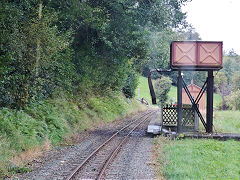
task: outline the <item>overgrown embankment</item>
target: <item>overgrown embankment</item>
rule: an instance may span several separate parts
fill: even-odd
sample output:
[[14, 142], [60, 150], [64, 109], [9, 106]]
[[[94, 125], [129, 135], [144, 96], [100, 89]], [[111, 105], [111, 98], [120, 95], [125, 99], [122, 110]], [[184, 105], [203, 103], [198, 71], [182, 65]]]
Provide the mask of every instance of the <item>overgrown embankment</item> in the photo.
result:
[[51, 99], [28, 105], [24, 110], [16, 110], [5, 108], [0, 109], [0, 133], [0, 174], [8, 174], [29, 170], [24, 168], [24, 164], [28, 161], [42, 153], [42, 152], [51, 148], [51, 146], [61, 143], [66, 143], [66, 139], [73, 136], [78, 133], [91, 128], [100, 123], [113, 121], [114, 119], [122, 117], [128, 114], [139, 110], [144, 107], [134, 100], [126, 99], [122, 94], [116, 95], [113, 94], [107, 97], [92, 97], [87, 100], [83, 100], [64, 97]]

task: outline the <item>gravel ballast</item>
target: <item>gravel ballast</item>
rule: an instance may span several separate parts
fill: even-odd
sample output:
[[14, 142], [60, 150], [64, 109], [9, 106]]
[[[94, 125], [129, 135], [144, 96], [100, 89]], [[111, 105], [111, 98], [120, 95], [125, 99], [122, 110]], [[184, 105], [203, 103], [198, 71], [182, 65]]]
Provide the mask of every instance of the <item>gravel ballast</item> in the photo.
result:
[[[95, 129], [95, 130], [83, 133], [83, 138], [76, 144], [72, 146], [64, 147], [57, 147], [52, 150], [48, 152], [40, 159], [38, 159], [28, 165], [33, 169], [33, 171], [25, 174], [20, 175], [16, 175], [13, 179], [35, 179], [39, 180], [44, 179], [65, 179], [68, 174], [89, 154], [114, 133], [120, 127], [132, 120], [132, 118], [125, 118], [125, 119], [116, 121], [112, 123], [109, 123]], [[110, 165], [109, 169], [106, 171], [105, 178], [108, 179], [154, 179], [154, 173], [153, 169], [150, 164], [151, 160], [152, 138], [146, 136], [147, 122], [146, 122], [137, 129], [123, 146], [118, 154]], [[139, 112], [138, 117], [140, 114], [144, 114]], [[80, 177], [84, 180], [83, 176]]]

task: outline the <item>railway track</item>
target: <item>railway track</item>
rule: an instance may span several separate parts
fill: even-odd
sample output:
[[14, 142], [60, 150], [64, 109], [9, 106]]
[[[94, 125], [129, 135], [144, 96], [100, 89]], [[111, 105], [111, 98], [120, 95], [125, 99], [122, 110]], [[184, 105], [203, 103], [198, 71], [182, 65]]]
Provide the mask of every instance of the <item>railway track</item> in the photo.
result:
[[118, 153], [123, 145], [127, 140], [130, 135], [142, 124], [145, 122], [157, 112], [153, 110], [151, 110], [141, 115], [131, 122], [123, 127], [119, 130], [116, 132], [109, 138], [84, 159], [81, 163], [77, 164], [70, 174], [67, 175], [65, 179], [67, 180], [78, 179], [103, 179], [105, 172], [110, 164], [114, 158]]

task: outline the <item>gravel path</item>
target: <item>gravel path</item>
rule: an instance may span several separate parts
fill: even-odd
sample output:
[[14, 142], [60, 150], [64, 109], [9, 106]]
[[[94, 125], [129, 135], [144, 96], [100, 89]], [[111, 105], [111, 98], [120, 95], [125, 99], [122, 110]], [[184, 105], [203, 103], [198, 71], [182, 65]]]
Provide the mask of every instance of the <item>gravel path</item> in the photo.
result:
[[108, 179], [155, 179], [153, 168], [150, 166], [151, 162], [151, 156], [152, 140], [151, 138], [141, 137], [142, 138], [138, 137], [137, 138], [131, 137], [125, 147], [117, 156], [106, 173], [105, 178]]
[[[44, 179], [64, 179], [68, 173], [75, 168], [77, 163], [78, 164], [99, 145], [102, 143], [114, 133], [120, 127], [129, 122], [132, 121], [132, 117], [123, 120], [119, 120], [109, 124], [105, 124], [95, 130], [90, 132], [84, 133], [81, 139], [77, 144], [73, 146], [63, 147], [57, 147], [53, 150], [45, 154], [44, 157], [33, 162], [29, 165], [33, 170], [32, 172], [21, 175], [16, 176], [12, 179], [34, 179], [39, 180]], [[154, 179], [154, 174], [153, 169], [149, 166], [152, 144], [152, 138], [146, 137], [145, 131], [147, 127], [146, 123], [143, 128], [138, 129], [130, 138], [124, 146], [127, 146], [126, 150], [120, 151], [120, 153], [115, 159], [109, 168], [119, 169], [113, 173], [107, 173], [111, 171], [107, 171], [106, 176], [107, 179]], [[134, 117], [144, 114], [140, 113]]]

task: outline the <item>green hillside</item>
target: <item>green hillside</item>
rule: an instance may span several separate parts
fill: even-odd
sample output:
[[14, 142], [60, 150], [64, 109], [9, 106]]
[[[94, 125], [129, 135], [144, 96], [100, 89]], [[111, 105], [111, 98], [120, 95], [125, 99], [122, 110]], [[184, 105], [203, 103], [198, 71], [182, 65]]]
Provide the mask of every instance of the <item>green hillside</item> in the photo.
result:
[[137, 100], [138, 99], [139, 99], [143, 98], [147, 100], [149, 102], [151, 102], [151, 98], [148, 85], [148, 79], [146, 77], [140, 76], [139, 79], [139, 83], [137, 88], [135, 92]]

